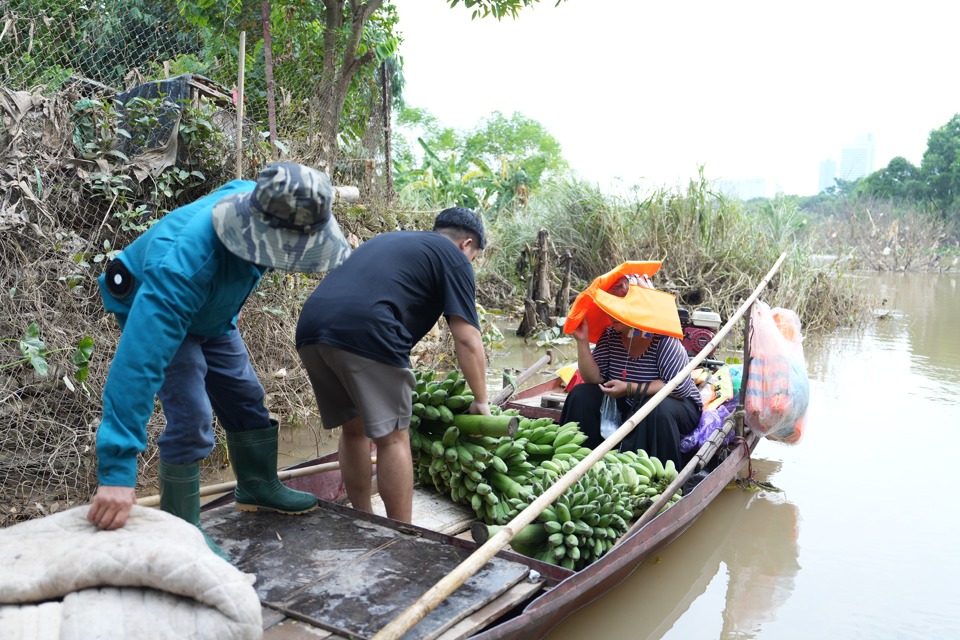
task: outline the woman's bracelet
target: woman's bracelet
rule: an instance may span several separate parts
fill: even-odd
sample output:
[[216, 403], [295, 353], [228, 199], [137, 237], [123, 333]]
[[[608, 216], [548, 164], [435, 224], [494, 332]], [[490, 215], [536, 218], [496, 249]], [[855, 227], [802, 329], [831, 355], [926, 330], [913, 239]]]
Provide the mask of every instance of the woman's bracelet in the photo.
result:
[[641, 400], [645, 398], [647, 390], [650, 384], [648, 381], [643, 383], [637, 383], [636, 398]]

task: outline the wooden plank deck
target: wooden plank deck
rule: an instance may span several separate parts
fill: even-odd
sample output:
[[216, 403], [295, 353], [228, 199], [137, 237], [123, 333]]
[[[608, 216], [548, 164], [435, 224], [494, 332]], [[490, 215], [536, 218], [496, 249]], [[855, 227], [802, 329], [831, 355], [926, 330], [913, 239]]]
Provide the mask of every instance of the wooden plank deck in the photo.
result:
[[517, 409], [526, 417], [534, 418], [549, 417], [559, 421], [559, 416], [566, 398], [566, 394], [562, 392], [556, 392], [530, 398], [516, 398], [507, 402], [504, 407], [506, 409]]
[[[265, 637], [273, 640], [306, 639], [345, 640], [349, 638], [369, 638], [423, 595], [427, 590], [469, 556], [473, 543], [451, 544], [420, 530], [420, 526], [452, 536], [468, 531], [474, 514], [431, 491], [419, 488], [415, 493], [414, 526], [410, 527], [374, 516], [355, 517], [358, 512], [324, 501], [316, 511], [296, 517], [264, 512], [252, 514], [235, 511], [230, 504], [205, 512], [203, 528], [230, 556], [240, 570], [257, 575], [255, 587], [262, 603]], [[528, 566], [497, 556], [403, 637], [409, 640], [449, 640], [467, 637], [543, 588], [544, 580], [532, 579]]]

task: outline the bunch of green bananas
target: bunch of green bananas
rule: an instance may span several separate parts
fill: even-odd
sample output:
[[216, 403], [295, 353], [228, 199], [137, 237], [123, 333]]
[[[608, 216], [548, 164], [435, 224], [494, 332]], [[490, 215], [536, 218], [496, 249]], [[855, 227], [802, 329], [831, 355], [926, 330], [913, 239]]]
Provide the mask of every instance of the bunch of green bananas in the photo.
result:
[[411, 427], [419, 427], [423, 423], [424, 428], [435, 429], [448, 426], [453, 423], [455, 413], [465, 411], [470, 407], [474, 397], [467, 389], [466, 379], [456, 370], [452, 370], [441, 379], [436, 379], [437, 373], [431, 370], [422, 371], [414, 370], [416, 383], [412, 396], [412, 406]]
[[[539, 515], [536, 522], [530, 524], [514, 536], [510, 544], [514, 551], [573, 570], [581, 569], [605, 554], [626, 531], [632, 514], [629, 496], [617, 482], [612, 474], [606, 473], [596, 465], [580, 478]], [[541, 494], [553, 471], [541, 474], [547, 482], [535, 481], [532, 488], [535, 495]], [[482, 540], [496, 530], [488, 527], [485, 533], [480, 526], [473, 526], [473, 538]], [[525, 508], [527, 504], [520, 504], [517, 508]]]
[[[473, 399], [472, 395], [464, 393], [466, 381], [455, 369], [439, 380], [433, 371], [414, 371], [418, 383], [414, 391], [414, 416], [419, 415], [419, 420], [411, 420], [410, 436], [415, 478], [424, 485], [432, 485], [439, 492], [448, 494], [454, 502], [469, 505], [481, 521], [504, 524], [517, 513], [507, 504], [507, 498], [527, 494], [530, 476], [536, 465], [529, 462], [522, 441], [509, 436], [495, 437], [462, 433], [454, 423], [454, 417], [467, 411]], [[440, 416], [436, 417], [430, 408], [436, 408]], [[420, 399], [438, 404], [423, 404]]]
[[[587, 439], [575, 422], [559, 425], [548, 418], [532, 419], [520, 418], [514, 435], [497, 437], [465, 434], [450, 420], [436, 419], [421, 409], [420, 420], [411, 423], [410, 435], [415, 477], [421, 484], [430, 485], [456, 502], [470, 506], [481, 522], [474, 527], [474, 538], [480, 542], [500, 525], [508, 522], [591, 452], [580, 445]], [[510, 542], [515, 551], [571, 569], [581, 569], [606, 553], [627, 530], [630, 519], [644, 512], [677, 475], [676, 467], [641, 452], [610, 452], [594, 465]], [[439, 380], [434, 372], [416, 372], [418, 381], [413, 400], [425, 408], [444, 406], [455, 416], [466, 411], [472, 400], [464, 391], [462, 375], [454, 371]], [[516, 409], [496, 413], [518, 416]], [[679, 491], [664, 509], [680, 498]], [[452, 403], [460, 406], [450, 407], [448, 399], [460, 397]], [[441, 404], [423, 404], [421, 399]]]
[[[538, 516], [537, 520], [516, 534], [511, 541], [511, 547], [519, 553], [574, 570], [583, 568], [605, 554], [628, 529], [630, 520], [646, 511], [678, 474], [672, 462], [663, 465], [659, 460], [641, 452], [609, 452]], [[561, 476], [567, 473], [579, 460], [575, 455], [559, 454], [552, 459], [541, 461], [533, 474], [535, 478], [528, 499], [508, 500], [510, 506], [518, 511], [523, 509]], [[484, 540], [497, 529], [478, 525], [473, 528], [474, 539]], [[678, 490], [671, 498], [664, 510], [679, 500], [681, 495]]]
[[548, 417], [535, 419], [521, 419], [516, 433], [514, 437], [516, 441], [521, 442], [532, 463], [538, 463], [545, 460], [551, 460], [558, 454], [562, 455], [569, 454], [582, 459], [591, 451], [580, 446], [588, 437], [579, 430], [579, 424], [573, 421], [560, 426]]
[[[640, 516], [657, 500], [679, 474], [673, 461], [669, 459], [665, 464], [655, 456], [649, 456], [643, 449], [638, 451], [610, 452], [602, 459], [606, 466], [608, 472], [618, 476], [621, 484], [629, 489], [634, 516]], [[681, 498], [681, 491], [678, 490], [664, 508], [668, 508]]]

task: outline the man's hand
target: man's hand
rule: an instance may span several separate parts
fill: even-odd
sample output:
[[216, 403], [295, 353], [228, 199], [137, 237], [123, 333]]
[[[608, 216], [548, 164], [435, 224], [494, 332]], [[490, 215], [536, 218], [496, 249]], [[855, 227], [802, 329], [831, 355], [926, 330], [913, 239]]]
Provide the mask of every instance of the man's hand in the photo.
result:
[[110, 530], [120, 528], [125, 524], [135, 500], [135, 491], [133, 487], [111, 486], [104, 486], [99, 486], [87, 516], [88, 520], [100, 529]]
[[479, 402], [475, 400], [471, 404], [469, 410], [468, 408], [468, 413], [474, 414], [487, 415], [487, 416], [491, 415], [489, 404], [486, 402]]

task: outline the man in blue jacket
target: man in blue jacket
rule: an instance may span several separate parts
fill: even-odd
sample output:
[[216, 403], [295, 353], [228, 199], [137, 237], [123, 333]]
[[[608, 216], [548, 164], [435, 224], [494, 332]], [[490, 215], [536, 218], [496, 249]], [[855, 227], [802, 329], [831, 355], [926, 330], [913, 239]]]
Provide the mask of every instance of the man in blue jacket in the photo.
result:
[[[277, 477], [278, 426], [264, 406], [265, 392], [255, 374], [236, 325], [240, 308], [269, 268], [315, 273], [337, 267], [351, 252], [331, 212], [332, 188], [326, 174], [295, 163], [273, 163], [265, 168], [256, 181], [235, 180], [195, 202], [170, 212], [111, 261], [99, 282], [106, 311], [113, 313], [123, 331], [103, 390], [103, 415], [97, 434], [98, 486], [87, 519], [103, 530], [123, 527], [134, 504], [138, 454], [147, 448], [147, 424], [158, 396], [167, 424], [159, 439], [161, 508], [199, 526], [199, 463], [214, 447], [213, 413], [225, 429], [228, 452], [237, 479], [236, 506], [242, 510], [264, 509], [286, 513], [303, 513], [317, 506], [315, 495], [286, 488]], [[224, 555], [208, 537], [210, 548]]]

